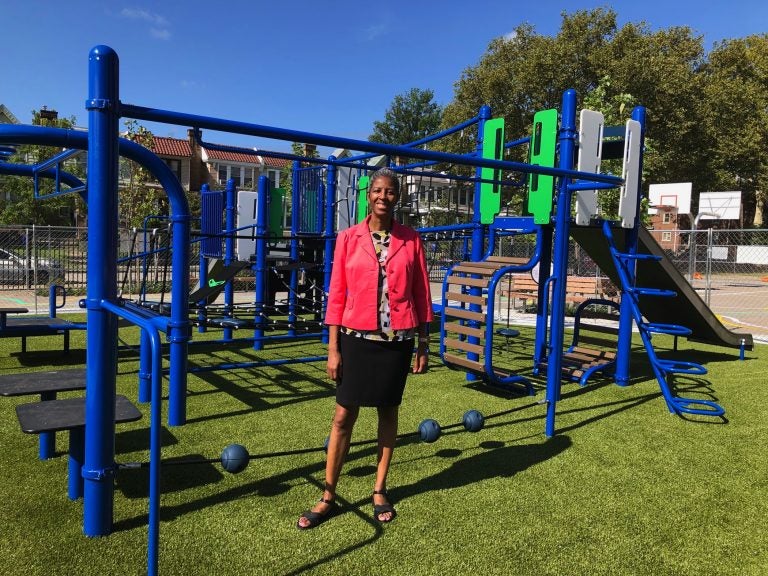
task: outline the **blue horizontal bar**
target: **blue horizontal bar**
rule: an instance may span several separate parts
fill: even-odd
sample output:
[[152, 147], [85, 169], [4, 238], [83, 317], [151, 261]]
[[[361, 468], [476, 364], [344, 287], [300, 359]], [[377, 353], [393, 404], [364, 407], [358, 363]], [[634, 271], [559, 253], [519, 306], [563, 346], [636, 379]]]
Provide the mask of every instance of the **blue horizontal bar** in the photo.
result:
[[332, 136], [210, 117], [131, 105], [122, 104], [120, 110], [122, 116], [149, 121], [254, 136], [293, 142], [301, 142], [330, 147], [338, 147], [372, 152], [389, 156], [404, 156], [464, 165], [477, 166], [529, 173], [534, 173], [585, 180], [591, 180], [619, 185], [624, 182], [620, 177], [538, 166], [517, 162], [505, 161], [477, 158], [468, 158], [463, 155], [433, 151]]

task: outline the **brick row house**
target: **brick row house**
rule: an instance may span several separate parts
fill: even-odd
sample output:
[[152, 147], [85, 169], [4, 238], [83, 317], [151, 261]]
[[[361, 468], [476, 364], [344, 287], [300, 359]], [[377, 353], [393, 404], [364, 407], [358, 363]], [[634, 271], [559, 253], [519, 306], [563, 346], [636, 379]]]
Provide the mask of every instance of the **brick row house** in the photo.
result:
[[189, 129], [187, 139], [153, 136], [152, 149], [171, 169], [177, 177], [184, 190], [190, 193], [199, 192], [203, 184], [207, 184], [213, 188], [223, 187], [230, 178], [234, 180], [235, 184], [239, 190], [255, 190], [260, 176], [264, 175], [268, 177], [273, 187], [280, 187], [281, 171], [289, 166], [289, 161], [254, 154], [252, 149], [227, 146], [228, 151], [210, 150], [200, 145]]

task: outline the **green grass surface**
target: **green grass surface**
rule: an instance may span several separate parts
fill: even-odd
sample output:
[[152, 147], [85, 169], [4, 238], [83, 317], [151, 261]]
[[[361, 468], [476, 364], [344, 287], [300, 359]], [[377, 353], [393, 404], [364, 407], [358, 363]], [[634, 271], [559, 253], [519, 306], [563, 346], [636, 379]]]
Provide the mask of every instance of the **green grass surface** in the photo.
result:
[[[323, 451], [255, 460], [238, 476], [225, 473], [217, 466], [167, 466], [163, 469], [160, 538], [160, 575], [402, 574], [407, 576], [441, 574], [594, 575], [755, 575], [768, 573], [768, 547], [764, 526], [768, 511], [766, 347], [759, 347], [740, 362], [735, 351], [681, 343], [679, 358], [703, 362], [711, 371], [706, 377], [678, 383], [687, 396], [712, 398], [726, 407], [727, 420], [670, 416], [640, 347], [633, 356], [633, 384], [623, 388], [599, 379], [585, 388], [565, 383], [558, 409], [556, 437], [545, 438], [543, 391], [532, 397], [511, 397], [465, 379], [463, 373], [447, 369], [433, 354], [429, 374], [410, 377], [401, 411], [401, 433], [414, 432], [422, 418], [434, 418], [445, 426], [459, 422], [464, 411], [473, 407], [489, 417], [483, 430], [474, 434], [452, 427], [434, 444], [418, 443], [412, 435], [400, 441], [390, 475], [390, 492], [399, 514], [393, 523], [382, 527], [372, 520], [371, 496], [375, 459], [373, 444], [353, 446], [338, 487], [341, 513], [315, 530], [300, 532], [294, 527], [298, 515], [319, 497], [324, 465]], [[37, 460], [37, 437], [20, 432], [14, 406], [35, 398], [0, 398], [0, 500], [2, 573], [6, 575], [137, 575], [146, 573], [148, 489], [146, 469], [121, 472], [115, 483], [114, 532], [107, 537], [87, 538], [82, 535], [82, 502], [69, 501], [66, 494], [66, 433], [57, 436], [57, 458]], [[321, 363], [207, 373], [189, 376], [188, 425], [163, 429], [163, 459], [192, 456], [216, 458], [227, 443], [242, 443], [253, 455], [321, 446], [329, 430], [334, 394]], [[21, 356], [19, 339], [0, 339], [0, 373], [82, 366], [85, 334], [74, 332], [70, 356], [61, 356], [61, 338], [30, 338], [26, 355]], [[273, 344], [259, 354], [243, 346], [192, 348], [191, 366], [253, 358], [298, 357], [324, 352], [320, 343]], [[148, 457], [149, 406], [140, 405], [145, 417], [138, 422], [119, 426], [115, 442], [118, 462], [146, 461]], [[512, 340], [504, 361], [530, 374], [532, 331], [523, 327], [521, 337]], [[137, 356], [129, 351], [120, 352], [118, 391], [136, 400]], [[364, 410], [355, 431], [355, 441], [375, 438], [375, 411]], [[120, 329], [124, 341], [135, 342], [135, 333]]]

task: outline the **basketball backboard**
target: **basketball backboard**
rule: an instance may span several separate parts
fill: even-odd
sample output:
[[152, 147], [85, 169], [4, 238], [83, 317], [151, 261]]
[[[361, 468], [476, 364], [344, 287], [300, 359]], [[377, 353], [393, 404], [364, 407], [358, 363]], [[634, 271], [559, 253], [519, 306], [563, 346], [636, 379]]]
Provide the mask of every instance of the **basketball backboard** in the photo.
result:
[[648, 213], [651, 215], [658, 213], [656, 207], [661, 206], [671, 206], [678, 207], [678, 214], [690, 214], [691, 210], [691, 200], [692, 182], [679, 183], [651, 184], [649, 187], [649, 206]]
[[726, 192], [702, 192], [699, 198], [699, 204], [698, 211], [701, 219], [717, 219], [740, 220], [741, 216], [741, 191], [730, 191]]

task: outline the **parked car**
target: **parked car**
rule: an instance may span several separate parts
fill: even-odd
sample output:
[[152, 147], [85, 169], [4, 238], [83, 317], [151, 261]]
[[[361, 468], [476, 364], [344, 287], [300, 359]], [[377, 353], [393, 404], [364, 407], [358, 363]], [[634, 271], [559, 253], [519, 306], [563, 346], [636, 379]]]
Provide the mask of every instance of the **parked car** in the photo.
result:
[[43, 285], [57, 279], [63, 278], [64, 272], [62, 264], [56, 261], [41, 258], [28, 260], [22, 256], [8, 250], [0, 248], [0, 285]]

